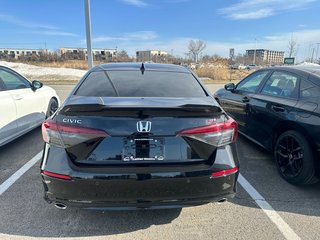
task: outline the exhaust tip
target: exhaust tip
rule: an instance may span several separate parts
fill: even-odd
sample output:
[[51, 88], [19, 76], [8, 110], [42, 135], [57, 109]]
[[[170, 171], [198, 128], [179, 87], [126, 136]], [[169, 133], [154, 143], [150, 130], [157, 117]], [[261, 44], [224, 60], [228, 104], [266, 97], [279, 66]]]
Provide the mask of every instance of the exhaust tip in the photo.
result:
[[61, 203], [55, 203], [55, 207], [62, 210], [65, 210], [67, 207], [65, 204]]
[[227, 199], [225, 198], [223, 198], [219, 200], [216, 202], [219, 204], [221, 204], [227, 201]]

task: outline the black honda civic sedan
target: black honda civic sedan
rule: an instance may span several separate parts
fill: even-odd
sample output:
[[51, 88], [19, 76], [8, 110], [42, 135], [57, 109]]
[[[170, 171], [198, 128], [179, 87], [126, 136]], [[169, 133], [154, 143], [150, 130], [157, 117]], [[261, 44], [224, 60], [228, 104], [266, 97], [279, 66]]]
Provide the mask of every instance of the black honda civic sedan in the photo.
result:
[[225, 113], [195, 75], [184, 67], [175, 65], [132, 63], [102, 64], [93, 68], [80, 80], [64, 103], [53, 116], [45, 121], [42, 126], [42, 132], [45, 143], [41, 172], [47, 202], [54, 203], [56, 207], [63, 209], [70, 206], [92, 209], [125, 209], [181, 207], [197, 205], [215, 201], [222, 201], [235, 195], [239, 164], [235, 143], [237, 136], [237, 123]]
[[320, 174], [320, 80], [320, 67], [314, 66], [294, 66], [290, 67], [277, 67], [262, 69], [253, 73], [241, 81], [236, 85], [232, 83], [225, 85], [225, 89], [220, 89], [215, 93], [215, 97], [227, 113], [237, 121], [239, 125], [239, 132], [254, 142], [274, 153], [274, 159], [279, 172], [284, 179], [293, 184], [311, 184], [317, 182]]

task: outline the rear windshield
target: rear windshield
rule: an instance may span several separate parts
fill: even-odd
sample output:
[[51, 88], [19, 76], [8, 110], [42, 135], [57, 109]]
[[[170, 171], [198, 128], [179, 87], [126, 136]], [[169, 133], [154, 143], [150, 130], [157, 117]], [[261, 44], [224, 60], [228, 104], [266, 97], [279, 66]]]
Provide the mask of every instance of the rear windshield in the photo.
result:
[[122, 70], [123, 71], [109, 71], [91, 72], [78, 89], [75, 94], [79, 96], [117, 97], [115, 96], [124, 97], [201, 97], [206, 96], [206, 94], [198, 82], [191, 73], [150, 71], [143, 71], [145, 72], [130, 70], [126, 71]]

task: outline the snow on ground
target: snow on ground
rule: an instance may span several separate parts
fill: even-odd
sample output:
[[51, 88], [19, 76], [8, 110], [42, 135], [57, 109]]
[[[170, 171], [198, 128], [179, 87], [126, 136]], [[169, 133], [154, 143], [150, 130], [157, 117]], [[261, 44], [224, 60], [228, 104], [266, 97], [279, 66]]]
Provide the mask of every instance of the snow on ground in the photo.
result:
[[13, 62], [0, 61], [0, 65], [8, 67], [16, 71], [31, 80], [37, 79], [40, 80], [52, 80], [56, 81], [63, 80], [77, 80], [81, 78], [86, 72], [86, 70], [82, 70], [69, 68], [63, 68], [45, 67], [41, 67], [28, 64]]
[[300, 66], [315, 66], [319, 67], [320, 65], [315, 63], [305, 62], [298, 64]]

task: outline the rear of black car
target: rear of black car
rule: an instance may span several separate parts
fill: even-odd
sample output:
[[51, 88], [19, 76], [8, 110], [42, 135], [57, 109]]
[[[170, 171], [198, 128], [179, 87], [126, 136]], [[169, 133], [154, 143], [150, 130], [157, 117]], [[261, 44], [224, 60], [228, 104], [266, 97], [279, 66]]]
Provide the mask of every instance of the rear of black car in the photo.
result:
[[42, 127], [45, 146], [41, 170], [45, 191], [45, 199], [61, 206], [76, 206], [94, 209], [110, 209], [155, 208], [180, 207], [196, 205], [220, 200], [234, 196], [239, 165], [235, 145], [237, 134], [237, 123], [225, 114], [220, 107], [191, 72], [183, 67], [171, 65], [145, 64], [132, 63], [134, 64], [106, 64], [95, 67], [82, 79], [56, 114], [45, 122]]

